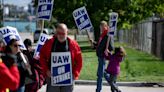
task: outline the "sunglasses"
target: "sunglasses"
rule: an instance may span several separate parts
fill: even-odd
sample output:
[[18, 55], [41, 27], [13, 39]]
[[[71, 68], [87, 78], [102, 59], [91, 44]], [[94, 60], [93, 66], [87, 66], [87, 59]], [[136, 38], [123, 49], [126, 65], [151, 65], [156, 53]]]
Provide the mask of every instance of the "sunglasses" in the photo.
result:
[[16, 44], [12, 45], [16, 48], [20, 47], [20, 45]]

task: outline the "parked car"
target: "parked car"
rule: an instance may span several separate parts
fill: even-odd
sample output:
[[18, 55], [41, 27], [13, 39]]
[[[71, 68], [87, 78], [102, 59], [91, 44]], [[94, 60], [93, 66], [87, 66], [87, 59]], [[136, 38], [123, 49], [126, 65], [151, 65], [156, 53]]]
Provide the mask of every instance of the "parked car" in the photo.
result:
[[[33, 37], [34, 39], [34, 43], [36, 43], [39, 39], [41, 33], [41, 29], [37, 29], [34, 33]], [[43, 29], [43, 33], [50, 35], [49, 34], [49, 33], [48, 29]]]

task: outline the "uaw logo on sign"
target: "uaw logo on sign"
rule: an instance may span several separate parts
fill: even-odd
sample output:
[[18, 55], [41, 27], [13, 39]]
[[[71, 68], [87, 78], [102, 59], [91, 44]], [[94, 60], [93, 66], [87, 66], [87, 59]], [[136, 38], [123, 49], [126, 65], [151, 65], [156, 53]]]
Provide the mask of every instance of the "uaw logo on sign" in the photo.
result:
[[79, 8], [73, 11], [73, 16], [76, 24], [79, 30], [90, 30], [92, 28], [92, 24], [88, 15], [87, 11], [85, 7], [80, 7], [82, 8]]
[[47, 34], [41, 33], [39, 40], [37, 44], [37, 46], [35, 50], [34, 57], [39, 57], [41, 47], [42, 47], [49, 38], [49, 36]]
[[0, 29], [0, 33], [3, 37], [3, 40], [6, 45], [8, 44], [11, 39], [13, 39], [13, 38], [18, 40], [20, 45], [20, 47], [22, 50], [26, 50], [26, 48], [18, 32], [16, 28], [8, 26], [6, 27], [4, 27]]
[[51, 18], [53, 7], [53, 0], [38, 0], [38, 19], [46, 20], [50, 20]]
[[70, 52], [52, 52], [51, 55], [51, 85], [54, 86], [63, 86], [72, 85], [73, 82], [72, 71], [71, 55]]
[[114, 12], [113, 12], [108, 15], [110, 15], [109, 20], [109, 24], [110, 30], [109, 34], [112, 35], [114, 35], [116, 30], [117, 30], [117, 25], [118, 13]]

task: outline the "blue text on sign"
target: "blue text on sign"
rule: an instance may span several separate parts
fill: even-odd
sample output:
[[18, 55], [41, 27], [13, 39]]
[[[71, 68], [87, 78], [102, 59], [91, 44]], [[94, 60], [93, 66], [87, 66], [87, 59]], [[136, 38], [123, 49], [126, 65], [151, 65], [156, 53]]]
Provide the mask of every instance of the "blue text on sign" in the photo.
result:
[[79, 11], [78, 11], [74, 13], [74, 16], [77, 17], [82, 15], [85, 14], [85, 10], [84, 9]]
[[43, 3], [41, 4], [45, 3], [48, 4], [46, 3], [51, 3], [52, 0], [39, 0], [39, 3]]
[[3, 36], [4, 35], [8, 33], [12, 33], [11, 32], [9, 29], [5, 29], [1, 31], [0, 32]]
[[40, 41], [42, 42], [44, 42], [48, 39], [46, 37], [42, 36], [41, 35]]
[[63, 64], [64, 63], [68, 63], [69, 61], [69, 55], [65, 56], [53, 56], [53, 63], [56, 63], [61, 64], [59, 63]]

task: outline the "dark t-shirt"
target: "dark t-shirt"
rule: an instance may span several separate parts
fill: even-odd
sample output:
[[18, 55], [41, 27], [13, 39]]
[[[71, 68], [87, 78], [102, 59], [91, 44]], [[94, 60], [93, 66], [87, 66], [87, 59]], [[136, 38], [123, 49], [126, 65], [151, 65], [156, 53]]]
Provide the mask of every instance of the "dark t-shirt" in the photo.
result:
[[[106, 45], [108, 37], [106, 34], [99, 43], [97, 47], [96, 53], [98, 57], [104, 57], [104, 52], [106, 48]], [[110, 39], [108, 50], [109, 48], [109, 51], [112, 51], [113, 49], [113, 47]]]
[[[64, 52], [68, 51], [66, 45], [66, 41], [62, 42], [60, 42], [56, 39], [53, 44], [52, 51], [50, 52]], [[68, 44], [67, 45], [68, 47]]]
[[[52, 45], [51, 52], [65, 52], [69, 51], [69, 46], [68, 43], [69, 45], [68, 38], [66, 41], [62, 42], [62, 43], [57, 40], [59, 39], [55, 39], [53, 44]], [[51, 59], [50, 57], [49, 68], [50, 70], [51, 67]]]

